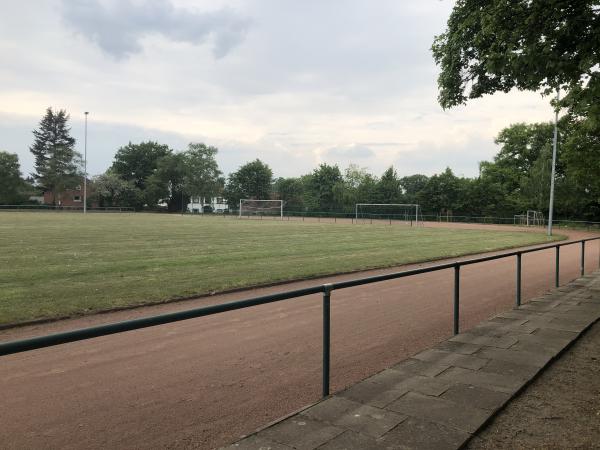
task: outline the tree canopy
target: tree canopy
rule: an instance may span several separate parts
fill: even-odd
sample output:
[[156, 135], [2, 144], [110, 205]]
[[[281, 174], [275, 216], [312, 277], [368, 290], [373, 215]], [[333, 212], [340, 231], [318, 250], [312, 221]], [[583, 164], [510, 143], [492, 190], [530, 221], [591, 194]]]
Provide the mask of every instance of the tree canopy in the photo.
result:
[[47, 108], [46, 112], [39, 125], [38, 129], [33, 131], [34, 142], [30, 149], [35, 158], [35, 172], [32, 174], [37, 186], [42, 190], [54, 192], [54, 199], [59, 200], [62, 192], [68, 188], [72, 188], [81, 183], [83, 174], [80, 169], [81, 163], [81, 155], [74, 150], [75, 139], [70, 136], [70, 129], [68, 125], [69, 116], [64, 109], [54, 112], [51, 108]]
[[497, 92], [507, 92], [513, 88], [536, 91], [541, 90], [551, 91], [561, 87], [570, 92], [578, 91], [580, 97], [590, 95], [588, 90], [593, 89], [597, 93], [598, 85], [596, 68], [600, 60], [600, 11], [597, 0], [457, 0], [447, 24], [447, 30], [435, 38], [432, 48], [434, 59], [441, 69], [438, 79], [440, 104], [446, 109], [464, 103], [468, 100]]
[[20, 165], [16, 154], [0, 151], [0, 204], [19, 204], [26, 200], [26, 195], [27, 183], [21, 177]]
[[139, 144], [129, 144], [118, 149], [115, 155], [111, 170], [125, 180], [133, 182], [137, 188], [144, 190], [148, 179], [156, 170], [158, 165], [158, 161], [163, 157], [173, 152], [168, 146], [151, 141], [147, 141]]
[[271, 168], [260, 160], [256, 159], [240, 167], [237, 171], [230, 174], [225, 187], [225, 195], [229, 203], [230, 207], [237, 208], [239, 204], [239, 199], [270, 199], [272, 189], [273, 175]]
[[183, 189], [186, 194], [193, 197], [198, 197], [202, 196], [209, 197], [221, 192], [224, 186], [224, 179], [221, 177], [222, 173], [218, 168], [218, 164], [215, 158], [218, 151], [216, 147], [206, 145], [202, 143], [190, 143], [186, 152], [184, 152], [183, 161], [185, 169], [183, 180]]

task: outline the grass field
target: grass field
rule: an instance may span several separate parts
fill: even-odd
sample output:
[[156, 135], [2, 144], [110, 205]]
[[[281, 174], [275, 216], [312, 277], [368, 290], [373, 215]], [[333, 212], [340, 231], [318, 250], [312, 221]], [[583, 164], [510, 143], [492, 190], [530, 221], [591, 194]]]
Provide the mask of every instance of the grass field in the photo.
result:
[[238, 220], [234, 218], [141, 214], [96, 214], [16, 212], [0, 213], [0, 324], [78, 314], [278, 281], [421, 261], [543, 242], [547, 241], [546, 235], [511, 231], [465, 230], [379, 225], [360, 225], [323, 223]]

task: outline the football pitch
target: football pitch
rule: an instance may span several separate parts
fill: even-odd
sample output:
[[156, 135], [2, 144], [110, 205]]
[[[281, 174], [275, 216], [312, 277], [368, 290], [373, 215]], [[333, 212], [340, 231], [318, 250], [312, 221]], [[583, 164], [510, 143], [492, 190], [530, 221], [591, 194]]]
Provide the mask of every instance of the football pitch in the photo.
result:
[[542, 233], [526, 233], [507, 229], [503, 231], [394, 226], [383, 224], [320, 223], [307, 221], [245, 220], [222, 216], [189, 216], [158, 214], [94, 214], [42, 212], [6, 212], [0, 214], [0, 324], [13, 323], [36, 319], [69, 316], [120, 307], [150, 303], [281, 281], [430, 260], [546, 242], [548, 238]]

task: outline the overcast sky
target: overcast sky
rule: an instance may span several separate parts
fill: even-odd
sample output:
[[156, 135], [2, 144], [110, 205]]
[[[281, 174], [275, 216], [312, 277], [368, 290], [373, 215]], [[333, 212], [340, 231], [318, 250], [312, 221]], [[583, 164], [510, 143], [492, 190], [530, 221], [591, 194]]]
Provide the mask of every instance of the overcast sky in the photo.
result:
[[446, 112], [437, 103], [437, 69], [429, 52], [434, 36], [442, 32], [454, 2], [447, 0], [338, 0], [30, 0], [24, 1], [0, 0], [0, 149], [19, 154], [23, 173], [32, 172], [31, 135], [48, 106], [67, 109], [79, 152], [83, 152], [84, 111], [90, 111], [88, 131], [88, 167], [91, 174], [100, 174], [108, 168], [117, 149], [130, 141], [155, 140], [183, 150], [189, 141], [198, 141], [219, 147], [218, 161], [225, 174], [258, 157], [273, 168], [275, 176], [296, 176], [309, 172], [322, 162], [339, 165], [343, 169], [352, 162], [379, 175], [392, 164], [401, 175], [420, 173], [431, 175], [449, 166], [459, 175], [476, 176], [479, 161], [490, 159], [498, 150], [492, 140], [503, 127], [519, 121], [547, 121], [553, 119], [548, 100], [535, 93], [514, 92], [487, 97]]

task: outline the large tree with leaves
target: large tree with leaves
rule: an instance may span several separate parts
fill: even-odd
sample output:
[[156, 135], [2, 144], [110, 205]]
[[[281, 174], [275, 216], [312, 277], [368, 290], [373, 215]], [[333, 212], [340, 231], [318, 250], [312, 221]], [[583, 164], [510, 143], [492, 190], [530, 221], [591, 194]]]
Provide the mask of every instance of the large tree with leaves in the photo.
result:
[[147, 180], [157, 169], [158, 161], [165, 156], [172, 153], [172, 150], [166, 145], [151, 141], [135, 144], [131, 143], [118, 149], [115, 155], [111, 170], [125, 180], [134, 182], [135, 186], [143, 191], [146, 187]]
[[225, 188], [225, 195], [231, 208], [238, 208], [240, 199], [270, 199], [272, 189], [273, 175], [271, 167], [257, 159], [240, 167], [237, 171], [230, 174]]
[[26, 200], [27, 183], [21, 177], [20, 167], [17, 155], [2, 151], [0, 151], [0, 204], [19, 204]]
[[336, 164], [332, 166], [322, 162], [313, 172], [308, 180], [308, 188], [316, 200], [317, 206], [320, 211], [327, 211], [339, 209], [342, 205], [343, 199], [340, 191], [343, 187], [343, 178], [340, 169]]
[[93, 196], [100, 206], [105, 207], [135, 207], [144, 203], [144, 199], [141, 190], [136, 187], [132, 181], [125, 180], [117, 174], [109, 169], [106, 173], [95, 177], [93, 181], [94, 191]]
[[59, 201], [62, 192], [68, 188], [72, 188], [81, 183], [81, 155], [74, 150], [76, 140], [70, 136], [70, 129], [68, 125], [69, 116], [64, 109], [54, 113], [53, 108], [48, 108], [37, 129], [33, 131], [34, 142], [30, 149], [35, 158], [35, 171], [32, 175], [38, 187], [46, 191], [52, 191], [54, 195], [54, 202]]
[[202, 143], [190, 143], [187, 150], [183, 153], [183, 162], [185, 167], [185, 171], [183, 181], [183, 191], [188, 195], [192, 197], [209, 197], [218, 194], [222, 191], [224, 184], [224, 179], [221, 177], [222, 173], [218, 168], [218, 164], [215, 158], [218, 151], [216, 147], [206, 145]]
[[542, 90], [551, 91], [561, 87], [570, 92], [579, 91], [581, 97], [591, 89], [597, 92], [598, 86], [596, 67], [600, 60], [600, 11], [597, 0], [457, 0], [447, 24], [447, 31], [436, 37], [432, 48], [434, 57], [441, 70], [438, 80], [440, 90], [439, 101], [444, 109], [464, 103], [469, 99], [476, 98], [499, 91], [507, 92], [513, 88], [535, 91]]

